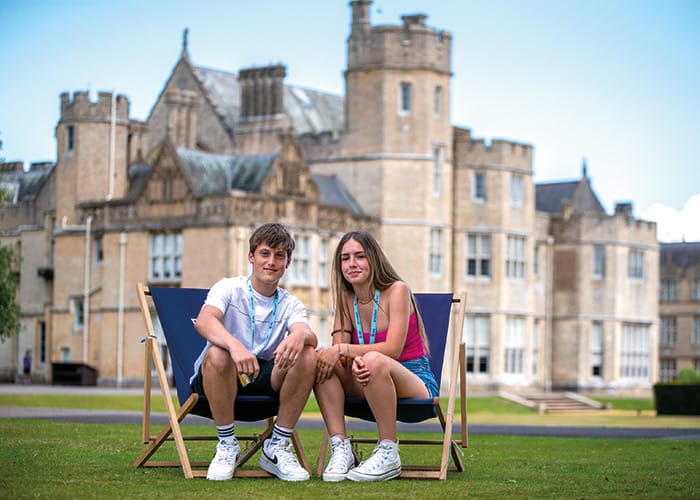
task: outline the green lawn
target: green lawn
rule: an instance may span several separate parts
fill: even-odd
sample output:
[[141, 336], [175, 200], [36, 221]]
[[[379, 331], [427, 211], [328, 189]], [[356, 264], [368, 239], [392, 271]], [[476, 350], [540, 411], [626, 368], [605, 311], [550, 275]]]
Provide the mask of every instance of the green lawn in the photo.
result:
[[[191, 498], [199, 495], [208, 498], [240, 497], [247, 494], [259, 498], [312, 498], [338, 496], [397, 498], [511, 497], [528, 498], [554, 497], [559, 498], [697, 498], [700, 487], [700, 445], [698, 441], [672, 440], [549, 438], [488, 435], [472, 435], [464, 452], [466, 472], [450, 472], [445, 482], [404, 480], [378, 484], [324, 483], [318, 478], [297, 485], [273, 479], [237, 479], [221, 483], [198, 479], [186, 480], [179, 469], [134, 468], [133, 463], [145, 447], [140, 441], [141, 426], [133, 424], [81, 424], [18, 419], [0, 419], [0, 462], [3, 467], [0, 477], [0, 498], [124, 498], [147, 497]], [[469, 422], [553, 425], [598, 425], [674, 427], [700, 427], [700, 417], [655, 417], [647, 400], [610, 400], [615, 410], [584, 415], [539, 415], [495, 396], [468, 398]], [[0, 395], [0, 405], [99, 409], [142, 410], [142, 397], [137, 395]], [[439, 450], [427, 451], [402, 444], [401, 455], [404, 462], [439, 462]], [[315, 468], [321, 439], [320, 431], [301, 430], [300, 435], [310, 462]], [[213, 452], [213, 441], [188, 442], [188, 449], [192, 460], [209, 460]], [[157, 460], [177, 459], [171, 441], [153, 458]], [[201, 427], [184, 425], [185, 433], [214, 434], [212, 426]], [[317, 416], [318, 410], [312, 398], [306, 408], [307, 416]], [[163, 396], [153, 398], [154, 411], [164, 411]], [[374, 437], [376, 433], [356, 431], [356, 435]], [[247, 468], [258, 465], [256, 456]], [[416, 436], [402, 433], [400, 440]], [[362, 450], [368, 455], [371, 446]]]

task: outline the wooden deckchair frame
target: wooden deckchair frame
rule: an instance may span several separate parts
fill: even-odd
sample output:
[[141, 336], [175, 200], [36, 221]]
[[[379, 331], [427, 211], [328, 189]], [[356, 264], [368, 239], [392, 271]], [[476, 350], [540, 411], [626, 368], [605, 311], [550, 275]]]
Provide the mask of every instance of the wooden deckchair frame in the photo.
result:
[[[150, 295], [149, 288], [138, 282], [137, 293], [146, 328], [144, 366], [144, 409], [142, 423], [142, 441], [147, 447], [134, 463], [134, 467], [182, 467], [185, 478], [206, 478], [209, 461], [190, 461], [185, 441], [217, 440], [217, 435], [184, 435], [180, 423], [195, 407], [199, 401], [199, 395], [193, 392], [177, 411], [171, 397], [171, 388], [167, 377], [158, 345], [147, 299]], [[274, 417], [268, 417], [263, 431], [259, 434], [243, 435], [237, 434], [237, 439], [244, 445], [238, 459], [234, 477], [254, 477], [263, 478], [274, 476], [261, 469], [240, 469], [261, 447], [265, 440], [271, 436], [274, 424]], [[152, 412], [151, 407], [152, 390], [151, 361], [155, 368], [158, 381], [164, 400], [168, 417], [168, 421], [157, 435], [151, 435]], [[180, 461], [156, 461], [150, 459], [166, 441], [174, 441]], [[301, 464], [307, 471], [311, 471], [298, 435], [295, 429], [291, 441]]]
[[[467, 387], [465, 356], [465, 346], [462, 340], [462, 333], [465, 316], [466, 300], [466, 292], [462, 292], [459, 297], [453, 296], [453, 307], [451, 324], [446, 341], [445, 360], [450, 356], [448, 404], [446, 413], [442, 408], [440, 397], [432, 398], [435, 412], [443, 433], [443, 439], [400, 439], [400, 445], [433, 445], [442, 447], [440, 465], [424, 465], [402, 464], [402, 472], [399, 478], [412, 479], [431, 479], [446, 480], [448, 471], [464, 472], [461, 447], [468, 448], [467, 396], [466, 385]], [[458, 377], [460, 392], [460, 418], [461, 434], [460, 439], [453, 439], [454, 412]], [[324, 429], [317, 467], [317, 475], [322, 475], [326, 460], [329, 437]], [[375, 444], [377, 439], [355, 437], [348, 435], [353, 447], [356, 463], [359, 459], [358, 444]], [[448, 465], [450, 454], [455, 465]], [[430, 319], [423, 317], [424, 323]], [[400, 407], [402, 399], [397, 403]]]

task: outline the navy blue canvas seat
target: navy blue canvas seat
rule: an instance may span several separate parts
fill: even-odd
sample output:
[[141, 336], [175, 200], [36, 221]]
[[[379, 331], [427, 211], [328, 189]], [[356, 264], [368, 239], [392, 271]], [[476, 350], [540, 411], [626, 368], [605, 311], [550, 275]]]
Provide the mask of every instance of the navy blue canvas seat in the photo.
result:
[[[445, 360], [449, 360], [449, 389], [447, 413], [443, 411], [440, 397], [432, 398], [406, 398], [397, 400], [397, 421], [407, 423], [415, 423], [437, 418], [441, 426], [443, 435], [442, 439], [400, 439], [401, 447], [411, 445], [430, 445], [442, 447], [440, 465], [423, 465], [403, 464], [401, 478], [446, 479], [447, 470], [464, 471], [459, 445], [467, 447], [466, 376], [464, 353], [464, 344], [461, 339], [466, 299], [466, 293], [456, 299], [449, 293], [419, 293], [414, 295], [423, 320], [430, 349], [430, 361], [431, 369], [442, 392]], [[358, 397], [346, 397], [344, 415], [367, 421], [376, 421], [366, 400]], [[460, 390], [461, 439], [452, 439], [452, 427], [458, 377]], [[324, 467], [328, 444], [328, 437], [325, 431], [316, 472], [321, 475]], [[375, 444], [377, 439], [350, 437], [357, 458], [358, 454], [358, 444], [367, 443]], [[453, 458], [454, 466], [448, 467], [449, 455]], [[450, 324], [454, 319], [454, 326], [450, 337]]]
[[[143, 426], [143, 442], [149, 445], [135, 463], [135, 467], [181, 466], [186, 477], [205, 477], [207, 462], [191, 462], [184, 442], [188, 440], [217, 439], [214, 432], [209, 436], [184, 436], [180, 423], [188, 414], [211, 418], [211, 412], [206, 398], [191, 391], [189, 380], [193, 374], [195, 361], [206, 344], [205, 339], [194, 329], [194, 323], [207, 296], [208, 289], [147, 287], [139, 284], [137, 288], [147, 332], [144, 389], [145, 408]], [[248, 422], [266, 421], [262, 433], [249, 436], [237, 434], [240, 443], [249, 445], [241, 451], [235, 476], [262, 477], [270, 476], [263, 470], [244, 470], [240, 468], [261, 446], [264, 440], [271, 435], [274, 420], [279, 408], [279, 400], [276, 396], [256, 395], [246, 395], [236, 398], [234, 415], [237, 421]], [[150, 295], [167, 344], [174, 381], [180, 407], [176, 412], [170, 398], [165, 397], [169, 420], [161, 432], [155, 437], [150, 436], [151, 361], [153, 362], [163, 394], [170, 396], [170, 387], [157, 344], [148, 299]], [[171, 434], [175, 442], [180, 462], [156, 462], [149, 459]], [[300, 441], [295, 432], [292, 441], [302, 466], [309, 469]], [[213, 454], [214, 448], [209, 451]]]

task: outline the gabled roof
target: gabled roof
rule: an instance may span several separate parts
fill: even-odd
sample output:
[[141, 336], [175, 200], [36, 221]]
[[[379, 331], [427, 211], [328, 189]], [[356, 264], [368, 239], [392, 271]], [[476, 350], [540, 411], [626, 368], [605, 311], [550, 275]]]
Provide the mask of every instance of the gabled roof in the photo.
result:
[[660, 243], [660, 262], [662, 265], [669, 262], [678, 267], [685, 269], [694, 267], [700, 263], [700, 242], [679, 242], [675, 243]]
[[177, 148], [177, 154], [186, 174], [197, 194], [203, 195], [227, 192], [233, 190], [239, 190], [249, 192], [260, 192], [263, 182], [271, 170], [275, 161], [280, 156], [276, 154], [242, 155], [236, 156], [216, 154], [183, 148]]
[[573, 213], [591, 213], [606, 214], [605, 210], [592, 188], [586, 173], [586, 168], [584, 163], [582, 179], [575, 181], [571, 181], [547, 183], [540, 183], [535, 185], [536, 193], [536, 210], [547, 212], [551, 214], [562, 214], [566, 204], [570, 203]]
[[334, 206], [344, 208], [355, 214], [363, 214], [364, 212], [359, 204], [350, 193], [340, 179], [335, 175], [331, 175], [311, 174], [312, 179], [319, 189], [320, 197], [320, 203], [323, 205]]
[[[298, 135], [310, 133], [316, 134], [324, 132], [338, 133], [344, 125], [344, 100], [342, 96], [294, 85], [284, 84], [284, 101], [285, 113]], [[208, 93], [214, 107], [222, 119], [231, 130], [235, 130], [240, 114], [240, 86], [236, 74], [215, 69], [192, 65], [194, 73]]]

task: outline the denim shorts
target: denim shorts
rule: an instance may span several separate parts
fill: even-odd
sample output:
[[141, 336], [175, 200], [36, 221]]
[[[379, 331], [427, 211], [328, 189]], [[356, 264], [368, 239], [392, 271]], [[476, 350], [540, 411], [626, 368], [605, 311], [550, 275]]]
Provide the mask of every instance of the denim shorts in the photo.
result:
[[439, 396], [439, 388], [435, 378], [430, 368], [429, 358], [425, 355], [415, 359], [399, 362], [405, 367], [418, 376], [424, 383], [428, 391], [431, 398]]

